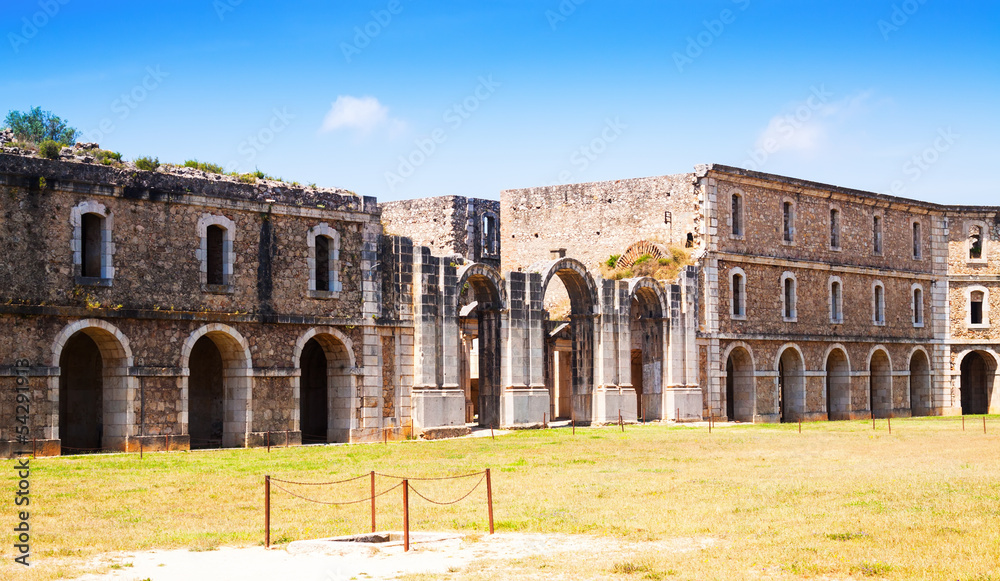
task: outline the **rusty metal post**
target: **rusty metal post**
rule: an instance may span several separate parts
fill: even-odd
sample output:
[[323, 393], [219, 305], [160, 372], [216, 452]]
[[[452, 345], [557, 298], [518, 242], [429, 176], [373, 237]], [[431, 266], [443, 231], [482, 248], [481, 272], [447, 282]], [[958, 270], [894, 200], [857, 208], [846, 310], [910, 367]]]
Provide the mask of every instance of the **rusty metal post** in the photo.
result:
[[36, 452], [37, 448], [36, 443], [36, 438], [32, 438], [32, 443], [33, 447], [32, 452], [32, 459], [36, 458]]
[[371, 529], [374, 534], [376, 531], [376, 503], [375, 486], [375, 472], [371, 470], [370, 477], [371, 499]]
[[268, 429], [266, 438], [267, 444], [267, 452], [270, 453], [271, 443], [271, 437], [270, 439], [271, 431], [269, 430]]
[[622, 432], [624, 432], [624, 428], [622, 416], [620, 408], [618, 414], [619, 418], [619, 424]]
[[713, 415], [711, 411], [710, 413], [708, 422], [709, 434], [713, 433], [712, 432], [712, 419]]
[[571, 420], [572, 424], [572, 435], [575, 435], [575, 418], [574, 418]]
[[680, 417], [680, 412], [679, 408], [676, 408], [676, 412], [675, 421], [679, 423], [681, 418]]
[[984, 415], [982, 419], [983, 421], [983, 429], [985, 435], [987, 433], [986, 422], [986, 416]]
[[404, 544], [404, 551], [408, 553], [410, 544], [409, 539], [409, 517], [408, 500], [409, 496], [408, 491], [408, 479], [403, 479], [403, 512]]
[[144, 458], [143, 457], [143, 443], [141, 439], [140, 439], [139, 443], [140, 453], [140, 459]]
[[383, 428], [383, 441], [384, 445], [387, 445], [387, 442], [388, 428]]
[[490, 427], [491, 431], [491, 437], [494, 441], [495, 440], [494, 427], [494, 426], [492, 423]]
[[488, 502], [489, 526], [490, 534], [494, 534], [493, 500], [492, 499], [491, 470], [487, 467], [486, 472], [486, 478]]
[[265, 502], [265, 548], [269, 548], [270, 544], [270, 476], [265, 474], [265, 486], [264, 490]]
[[891, 436], [892, 431], [891, 428], [891, 416], [889, 416], [890, 417], [887, 417], [888, 432]]
[[874, 416], [873, 411], [870, 412], [872, 423], [872, 429], [874, 430], [876, 429], [876, 425]]
[[798, 431], [800, 435], [802, 432], [802, 422], [801, 417], [798, 422]]

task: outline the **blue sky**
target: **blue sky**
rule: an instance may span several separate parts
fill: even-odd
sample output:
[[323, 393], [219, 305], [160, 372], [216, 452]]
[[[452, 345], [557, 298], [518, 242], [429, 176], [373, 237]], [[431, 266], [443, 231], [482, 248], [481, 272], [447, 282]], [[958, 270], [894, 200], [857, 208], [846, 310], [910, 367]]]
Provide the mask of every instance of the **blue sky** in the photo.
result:
[[573, 0], [480, 2], [395, 0], [337, 2], [234, 0], [178, 1], [155, 3], [66, 0], [7, 1], [0, 17], [0, 110], [25, 110], [36, 105], [62, 116], [90, 138], [130, 159], [147, 154], [175, 164], [194, 157], [243, 171], [258, 169], [285, 179], [347, 189], [386, 200], [453, 194], [497, 199], [502, 189], [678, 173], [701, 163], [720, 163], [936, 202], [1000, 205], [1000, 190], [989, 172], [1000, 158], [1000, 6], [994, 3], [934, 0], [798, 1], [733, 0], [676, 2]]

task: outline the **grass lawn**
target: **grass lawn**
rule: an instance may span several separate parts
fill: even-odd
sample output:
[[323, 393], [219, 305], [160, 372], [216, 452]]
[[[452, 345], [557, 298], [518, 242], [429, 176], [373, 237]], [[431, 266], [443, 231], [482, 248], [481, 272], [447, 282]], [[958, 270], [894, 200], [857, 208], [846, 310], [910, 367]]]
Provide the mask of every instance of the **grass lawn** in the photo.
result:
[[[709, 548], [681, 554], [636, 554], [623, 561], [605, 562], [586, 555], [549, 555], [502, 564], [488, 563], [452, 574], [453, 579], [551, 578], [684, 579], [912, 579], [1000, 581], [1000, 421], [992, 417], [985, 436], [979, 418], [968, 418], [965, 433], [958, 418], [894, 419], [890, 436], [882, 419], [874, 432], [870, 422], [840, 422], [791, 425], [718, 426], [710, 435], [705, 427], [631, 426], [623, 434], [613, 428], [520, 431], [503, 437], [389, 444], [215, 451], [187, 453], [40, 458], [31, 462], [32, 559], [38, 566], [27, 570], [13, 563], [14, 461], [3, 461], [3, 529], [1, 579], [48, 579], [79, 574], [86, 558], [105, 552], [168, 548], [210, 550], [221, 545], [255, 545], [263, 543], [263, 475], [307, 481], [333, 480], [375, 471], [414, 476], [444, 476], [492, 468], [497, 532], [583, 533], [638, 541], [707, 538], [717, 541]], [[341, 507], [312, 505], [275, 490], [272, 499], [272, 542], [363, 532], [370, 527], [368, 504]], [[458, 505], [438, 507], [411, 496], [411, 529], [486, 532], [485, 485]], [[368, 494], [368, 479], [334, 487], [288, 487], [307, 496], [332, 501], [362, 498]], [[420, 492], [438, 500], [462, 496], [476, 479], [413, 483]], [[378, 499], [379, 528], [401, 530], [401, 490]], [[378, 479], [379, 491], [397, 483]]]

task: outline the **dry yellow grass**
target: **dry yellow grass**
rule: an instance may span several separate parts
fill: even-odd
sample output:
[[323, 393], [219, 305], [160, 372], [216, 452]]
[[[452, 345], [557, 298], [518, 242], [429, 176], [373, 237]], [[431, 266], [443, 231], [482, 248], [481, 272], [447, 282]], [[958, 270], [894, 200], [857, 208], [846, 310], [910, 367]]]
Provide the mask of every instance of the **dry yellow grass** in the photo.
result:
[[[375, 470], [400, 474], [436, 476], [494, 468], [497, 530], [592, 534], [640, 541], [708, 537], [718, 541], [711, 548], [682, 554], [638, 554], [602, 560], [589, 555], [550, 555], [507, 563], [484, 563], [450, 575], [456, 579], [554, 578], [683, 579], [926, 579], [984, 581], [1000, 579], [1000, 420], [984, 435], [978, 420], [962, 432], [959, 418], [894, 420], [892, 436], [881, 419], [874, 433], [869, 422], [806, 423], [800, 436], [796, 426], [721, 426], [710, 435], [704, 427], [630, 426], [624, 435], [612, 428], [520, 432], [500, 438], [375, 445], [159, 454], [54, 458], [33, 460], [32, 488], [33, 568], [28, 572], [13, 564], [12, 535], [1, 547], [0, 578], [48, 579], [79, 572], [79, 563], [102, 552], [184, 547], [205, 551], [221, 545], [251, 545], [262, 543], [262, 475], [313, 481], [351, 476]], [[275, 491], [272, 539], [289, 540], [365, 531], [368, 526], [367, 504], [344, 508], [311, 505]], [[482, 488], [461, 504], [441, 508], [413, 499], [413, 529], [483, 532], [487, 524]], [[334, 489], [305, 490], [311, 496], [333, 500], [364, 497], [368, 484], [366, 480]], [[379, 522], [385, 528], [400, 528], [399, 491], [379, 499]], [[420, 491], [439, 499], [462, 494], [474, 481], [418, 483]], [[14, 513], [11, 460], [4, 474], [5, 516]], [[379, 490], [396, 482], [380, 479]]]

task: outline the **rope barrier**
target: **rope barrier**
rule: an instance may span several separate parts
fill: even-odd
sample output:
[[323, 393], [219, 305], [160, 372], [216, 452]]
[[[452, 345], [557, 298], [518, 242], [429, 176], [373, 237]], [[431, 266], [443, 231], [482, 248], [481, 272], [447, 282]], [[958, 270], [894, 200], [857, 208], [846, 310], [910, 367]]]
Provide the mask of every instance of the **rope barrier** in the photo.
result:
[[386, 474], [376, 472], [376, 475], [382, 477], [402, 480], [421, 481], [434, 481], [467, 478], [474, 477], [485, 473], [485, 471], [476, 472], [464, 475], [441, 477], [427, 477], [423, 478], [417, 477], [405, 477]]
[[467, 498], [482, 484], [486, 477], [484, 470], [480, 479], [468, 493], [454, 501], [448, 502], [439, 502], [429, 498], [417, 490], [410, 484], [410, 488], [415, 494], [426, 501], [436, 505], [442, 506], [455, 504]]
[[332, 485], [350, 482], [362, 479], [363, 478], [368, 478], [371, 474], [365, 474], [363, 475], [338, 481], [324, 482], [303, 482], [283, 480], [271, 476], [271, 482], [279, 482], [287, 484], [310, 486]]
[[[370, 502], [373, 497], [369, 495], [359, 500], [343, 502], [323, 501], [309, 498], [292, 492], [281, 486], [273, 483], [274, 479], [273, 478], [271, 486], [287, 493], [295, 497], [314, 503], [326, 505], [344, 506], [348, 505], [359, 504], [363, 502]], [[402, 481], [400, 483], [382, 492], [376, 494], [374, 498], [377, 498], [394, 490], [402, 486]]]

